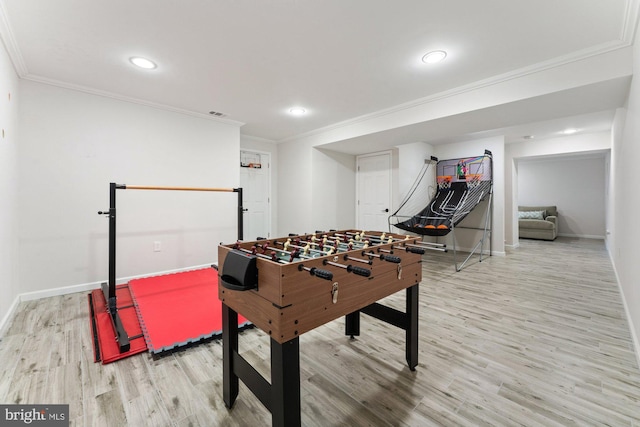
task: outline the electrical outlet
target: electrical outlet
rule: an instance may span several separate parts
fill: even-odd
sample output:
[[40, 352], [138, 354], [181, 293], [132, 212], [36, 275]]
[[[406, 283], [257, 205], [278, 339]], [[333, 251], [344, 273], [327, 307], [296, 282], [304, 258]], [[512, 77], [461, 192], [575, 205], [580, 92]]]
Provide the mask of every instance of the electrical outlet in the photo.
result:
[[153, 251], [156, 252], [160, 252], [162, 250], [161, 243], [160, 241], [154, 241], [153, 244]]

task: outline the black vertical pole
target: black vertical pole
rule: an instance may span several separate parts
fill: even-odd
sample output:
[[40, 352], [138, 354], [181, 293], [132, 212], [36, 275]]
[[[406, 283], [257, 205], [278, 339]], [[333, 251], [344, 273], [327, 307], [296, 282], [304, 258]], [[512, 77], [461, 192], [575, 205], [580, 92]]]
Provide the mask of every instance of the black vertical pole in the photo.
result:
[[223, 399], [227, 409], [232, 407], [239, 393], [239, 378], [235, 372], [233, 362], [234, 356], [238, 351], [238, 317], [237, 312], [230, 308], [223, 302], [222, 305], [222, 322], [223, 326], [222, 330], [223, 352]]
[[127, 188], [124, 186], [119, 186], [114, 183], [110, 183], [110, 205], [108, 214], [109, 216], [109, 240], [108, 281], [101, 284], [103, 294], [107, 303], [108, 309], [119, 346], [120, 352], [126, 352], [130, 350], [130, 342], [128, 336], [121, 320], [117, 312], [116, 283], [116, 188]]
[[360, 335], [360, 311], [355, 311], [345, 316], [345, 335], [349, 335], [352, 339], [353, 338]]
[[109, 219], [109, 276], [108, 280], [109, 290], [109, 308], [112, 313], [115, 313], [116, 307], [116, 237], [116, 183], [110, 183], [110, 196]]
[[243, 189], [241, 188], [236, 188], [235, 190], [238, 194], [238, 212], [237, 214], [238, 218], [237, 222], [238, 230], [237, 229], [238, 240], [243, 240]]
[[419, 283], [406, 289], [406, 360], [411, 371], [414, 371], [418, 363], [418, 307]]

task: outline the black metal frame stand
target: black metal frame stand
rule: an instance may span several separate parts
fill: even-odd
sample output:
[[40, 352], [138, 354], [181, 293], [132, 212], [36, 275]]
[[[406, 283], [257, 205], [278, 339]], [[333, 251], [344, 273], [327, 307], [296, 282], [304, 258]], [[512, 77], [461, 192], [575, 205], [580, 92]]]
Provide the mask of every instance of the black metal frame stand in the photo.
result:
[[[255, 370], [238, 352], [238, 313], [222, 302], [222, 318], [223, 328], [222, 332], [223, 354], [223, 399], [228, 408], [232, 407], [238, 395], [240, 379], [272, 414], [272, 427], [296, 427], [301, 426], [299, 342], [298, 337], [283, 343], [279, 343], [271, 337], [271, 384]], [[345, 334], [353, 337], [360, 334], [360, 311], [406, 331], [406, 359], [410, 370], [414, 371], [418, 363], [418, 305], [419, 283], [406, 289], [406, 312], [402, 312], [378, 303], [372, 304], [345, 316]]]
[[406, 335], [406, 360], [410, 370], [414, 371], [418, 363], [418, 297], [419, 285], [417, 284], [406, 289], [406, 308], [405, 313], [376, 302], [357, 311], [345, 316], [345, 335], [349, 335], [352, 337], [360, 335], [360, 314], [361, 312], [399, 328], [405, 330]]
[[[106, 214], [109, 218], [109, 230], [108, 237], [109, 241], [108, 268], [108, 282], [103, 282], [101, 286], [110, 316], [115, 336], [119, 346], [120, 354], [129, 351], [130, 347], [130, 339], [124, 327], [118, 312], [116, 292], [116, 190], [123, 189], [127, 189], [127, 185], [123, 184], [110, 183], [110, 200], [109, 209], [106, 213], [101, 211], [97, 214]], [[238, 226], [237, 231], [239, 240], [243, 240], [243, 225], [242, 188], [235, 188], [227, 190], [238, 193], [238, 203], [237, 212]], [[176, 190], [203, 191], [222, 191], [222, 189], [210, 189], [158, 187], [144, 187], [130, 186], [130, 188], [143, 189]]]

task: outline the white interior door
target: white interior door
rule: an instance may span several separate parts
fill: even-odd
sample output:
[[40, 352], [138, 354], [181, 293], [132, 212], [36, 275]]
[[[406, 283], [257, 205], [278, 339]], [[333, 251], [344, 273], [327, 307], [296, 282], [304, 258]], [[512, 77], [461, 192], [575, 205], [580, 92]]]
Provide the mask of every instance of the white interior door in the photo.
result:
[[243, 206], [244, 210], [243, 221], [243, 240], [254, 240], [259, 237], [268, 238], [270, 235], [270, 155], [265, 153], [241, 151], [241, 158], [240, 183], [243, 190]]
[[357, 228], [368, 231], [387, 231], [389, 211], [391, 207], [391, 152], [385, 152], [371, 155], [357, 156], [357, 204], [356, 208], [357, 214]]

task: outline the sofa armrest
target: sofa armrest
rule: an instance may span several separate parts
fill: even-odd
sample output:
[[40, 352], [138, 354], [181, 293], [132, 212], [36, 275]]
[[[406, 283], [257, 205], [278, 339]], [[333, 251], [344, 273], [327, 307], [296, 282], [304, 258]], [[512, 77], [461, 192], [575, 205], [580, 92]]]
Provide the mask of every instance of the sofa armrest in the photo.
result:
[[550, 215], [546, 217], [545, 220], [552, 222], [557, 226], [557, 217], [555, 216]]

